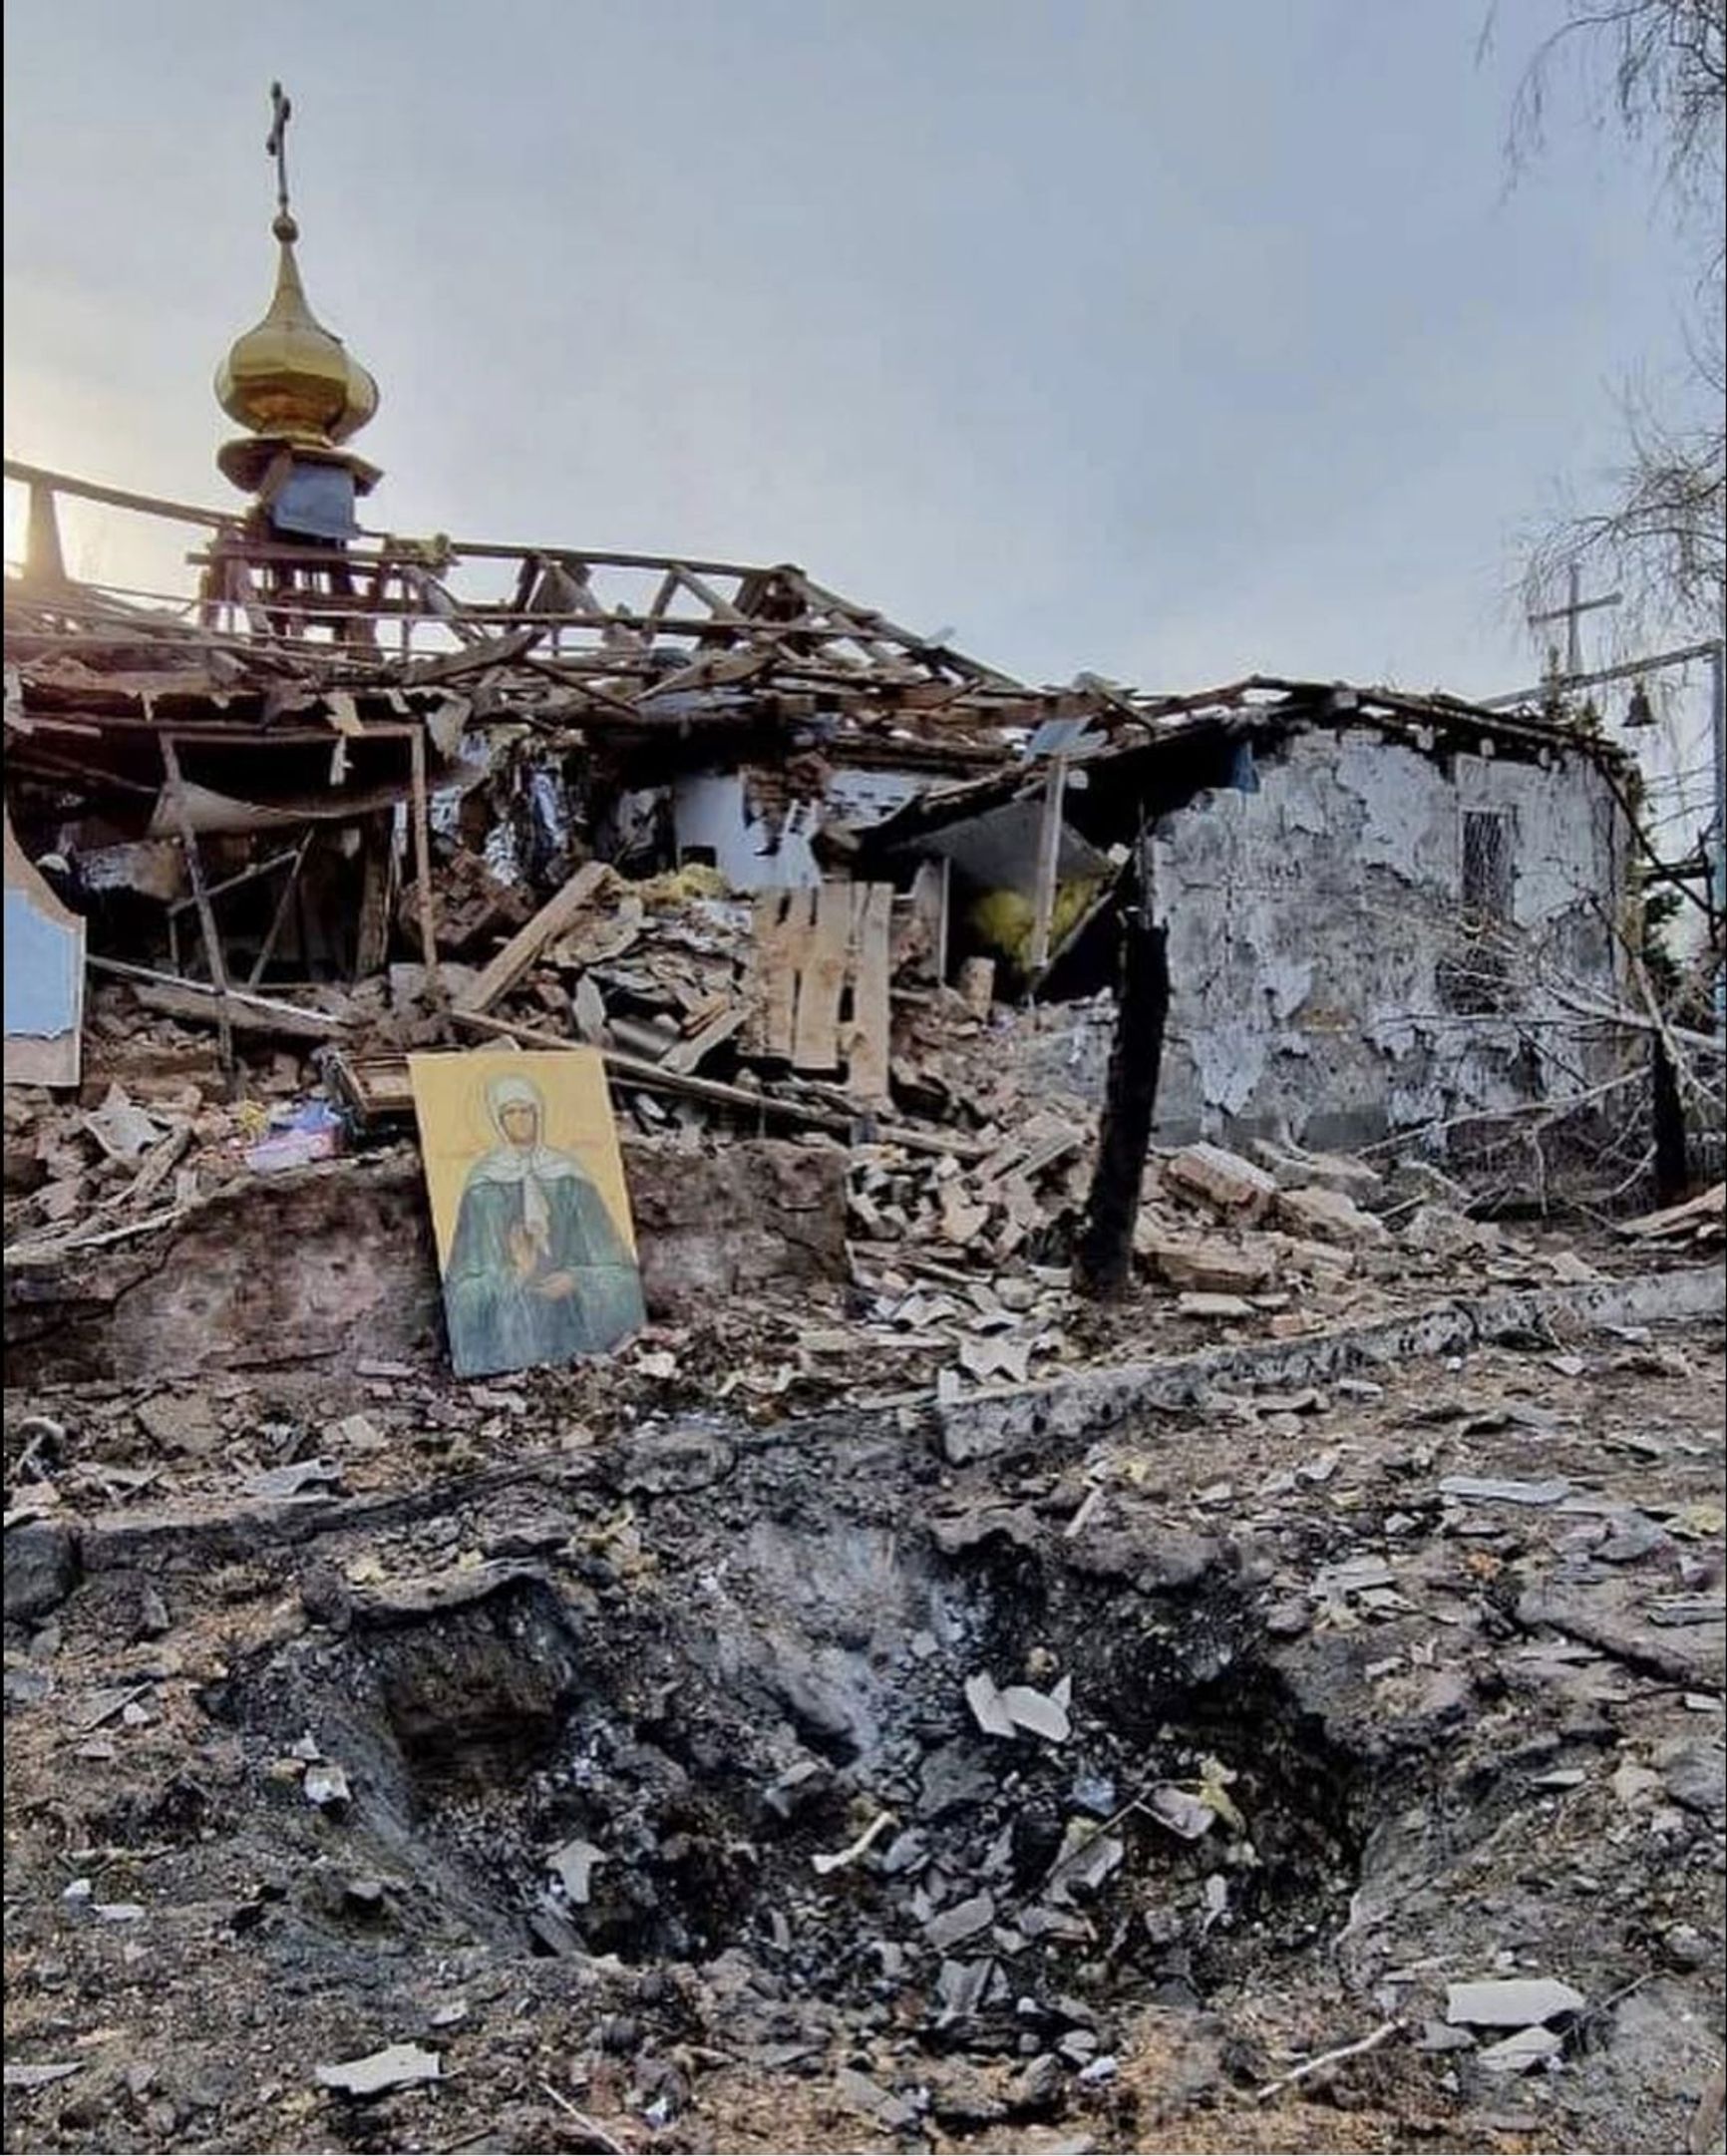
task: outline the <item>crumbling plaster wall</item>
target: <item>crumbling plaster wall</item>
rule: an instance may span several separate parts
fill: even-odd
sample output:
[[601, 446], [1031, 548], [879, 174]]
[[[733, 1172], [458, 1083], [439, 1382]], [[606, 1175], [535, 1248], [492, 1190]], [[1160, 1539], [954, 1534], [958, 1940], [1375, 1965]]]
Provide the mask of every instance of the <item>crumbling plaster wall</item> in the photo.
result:
[[839, 769], [831, 774], [823, 798], [793, 802], [783, 817], [768, 818], [754, 811], [742, 772], [693, 774], [676, 780], [672, 790], [673, 822], [680, 863], [695, 850], [714, 856], [714, 865], [734, 890], [744, 892], [817, 886], [824, 876], [811, 844], [825, 823], [837, 822], [866, 827], [881, 820], [922, 789], [926, 781], [906, 773]]
[[[1562, 981], [1619, 1001], [1617, 946], [1609, 926], [1623, 903], [1627, 832], [1604, 778], [1585, 756], [1554, 756], [1546, 766], [1501, 755], [1427, 753], [1367, 728], [1299, 732], [1257, 760], [1258, 791], [1211, 790], [1158, 823], [1149, 844], [1157, 907], [1169, 926], [1173, 1001], [1157, 1120], [1160, 1138], [1287, 1133], [1310, 1146], [1364, 1144], [1392, 1130], [1577, 1091], [1577, 1072], [1597, 1067], [1552, 987]], [[1490, 1014], [1448, 1008], [1447, 969], [1472, 952], [1463, 914], [1463, 818], [1471, 809], [1511, 812], [1514, 874], [1511, 918], [1519, 948], [1509, 1006]]]

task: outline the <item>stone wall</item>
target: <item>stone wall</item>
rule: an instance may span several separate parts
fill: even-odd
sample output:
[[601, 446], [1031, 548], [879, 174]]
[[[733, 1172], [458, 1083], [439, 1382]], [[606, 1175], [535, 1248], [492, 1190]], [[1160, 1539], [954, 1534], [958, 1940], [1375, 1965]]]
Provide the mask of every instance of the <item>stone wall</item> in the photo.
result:
[[[1555, 757], [1548, 766], [1496, 756], [1440, 757], [1360, 729], [1303, 731], [1257, 762], [1258, 792], [1214, 789], [1160, 824], [1151, 843], [1157, 903], [1169, 924], [1174, 1001], [1158, 1123], [1171, 1138], [1274, 1131], [1280, 1123], [1309, 1146], [1347, 1145], [1476, 1109], [1500, 1108], [1578, 1090], [1574, 1069], [1589, 1056], [1554, 991], [1562, 982], [1619, 1002], [1617, 949], [1608, 924], [1624, 901], [1626, 833], [1604, 778], [1584, 756]], [[1510, 923], [1518, 948], [1497, 1013], [1459, 1007], [1458, 977], [1479, 967], [1485, 946], [1464, 923], [1464, 822], [1470, 811], [1502, 812], [1510, 821]]]
[[[387, 1154], [250, 1180], [145, 1244], [113, 1246], [48, 1266], [18, 1267], [5, 1274], [8, 1385], [125, 1377], [130, 1381], [315, 1359], [333, 1373], [364, 1357], [411, 1360], [443, 1356], [442, 1316], [430, 1223], [418, 1153], [403, 1146]], [[845, 1154], [837, 1146], [742, 1140], [703, 1151], [663, 1141], [625, 1138], [624, 1155], [650, 1318], [673, 1320], [710, 1311], [716, 1300], [781, 1283], [845, 1275]]]
[[[1287, 1133], [1310, 1147], [1352, 1146], [1449, 1117], [1575, 1093], [1580, 1075], [1603, 1074], [1602, 1051], [1554, 992], [1561, 985], [1624, 1001], [1612, 921], [1624, 911], [1629, 833], [1603, 776], [1585, 756], [1552, 756], [1547, 764], [1500, 756], [1429, 754], [1365, 727], [1305, 730], [1256, 755], [1257, 791], [1208, 790], [1155, 826], [1150, 848], [1157, 909], [1169, 926], [1173, 1005], [1157, 1117], [1159, 1143]], [[1511, 965], [1497, 1012], [1460, 1008], [1459, 975], [1479, 967], [1484, 946], [1464, 923], [1464, 816], [1475, 810], [1509, 817]], [[1071, 1023], [1038, 1043], [1050, 1079], [1101, 1096], [1113, 1018], [1107, 1008], [1076, 1007]]]

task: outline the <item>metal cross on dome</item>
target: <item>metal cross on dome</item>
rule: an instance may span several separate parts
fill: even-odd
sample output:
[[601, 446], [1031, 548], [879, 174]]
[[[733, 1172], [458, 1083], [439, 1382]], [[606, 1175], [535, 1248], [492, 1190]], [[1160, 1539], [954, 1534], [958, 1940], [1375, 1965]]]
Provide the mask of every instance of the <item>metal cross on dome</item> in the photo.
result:
[[286, 132], [292, 113], [291, 102], [279, 82], [271, 82], [272, 125], [265, 145], [266, 153], [275, 160], [277, 176], [278, 220], [291, 222], [286, 162]]

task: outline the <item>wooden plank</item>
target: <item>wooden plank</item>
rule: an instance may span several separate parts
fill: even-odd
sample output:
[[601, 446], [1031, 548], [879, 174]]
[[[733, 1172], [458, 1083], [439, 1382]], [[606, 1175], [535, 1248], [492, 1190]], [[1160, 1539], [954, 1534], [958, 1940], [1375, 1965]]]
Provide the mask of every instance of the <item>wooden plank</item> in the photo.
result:
[[883, 1102], [889, 1100], [890, 1009], [889, 1005], [892, 887], [884, 883], [860, 887], [853, 977], [853, 1016], [848, 1091], [863, 1101]]
[[606, 864], [590, 861], [514, 936], [458, 999], [457, 1010], [460, 1015], [476, 1016], [486, 1011], [525, 973], [547, 943], [570, 927], [612, 873]]
[[[393, 819], [387, 815], [364, 819], [360, 826], [362, 850], [362, 888], [357, 921], [354, 966], [355, 977], [362, 980], [382, 970], [387, 961], [394, 879]], [[293, 857], [295, 875], [299, 866], [299, 857]]]
[[1051, 759], [1044, 789], [1037, 851], [1033, 932], [1026, 972], [1035, 978], [1048, 963], [1050, 938], [1058, 881], [1067, 762], [1059, 754]]
[[297, 894], [302, 870], [316, 835], [315, 830], [309, 830], [302, 839], [292, 859], [292, 865], [278, 897], [272, 916], [247, 977], [247, 987], [255, 987], [263, 976]]
[[491, 666], [507, 664], [523, 658], [544, 635], [547, 623], [520, 629], [481, 644], [475, 644], [460, 652], [428, 660], [416, 666], [403, 685], [410, 688], [419, 688], [450, 680]]
[[830, 1072], [840, 1068], [838, 1025], [851, 956], [853, 898], [850, 884], [824, 883], [815, 894], [814, 925], [799, 967], [797, 1010], [792, 1057], [794, 1069], [807, 1072]]
[[1618, 1234], [1629, 1238], [1660, 1238], [1681, 1234], [1727, 1218], [1727, 1185], [1717, 1185], [1686, 1201], [1661, 1211], [1614, 1225]]
[[910, 893], [912, 910], [920, 925], [920, 935], [930, 955], [925, 971], [939, 984], [945, 980], [948, 932], [948, 916], [951, 863], [944, 855], [930, 858], [920, 863], [914, 877]]
[[219, 1059], [224, 1073], [231, 1085], [235, 1075], [231, 1023], [226, 993], [229, 986], [222, 945], [202, 873], [202, 865], [174, 742], [172, 736], [164, 733], [160, 741], [174, 819], [178, 826], [197, 910], [211, 980], [219, 998], [215, 1006]]
[[743, 999], [720, 1011], [694, 1033], [671, 1048], [662, 1060], [662, 1068], [681, 1074], [693, 1072], [710, 1053], [739, 1031], [750, 1015], [750, 1004]]
[[689, 565], [680, 562], [673, 564], [672, 572], [683, 586], [694, 596], [712, 609], [716, 623], [745, 624], [746, 618], [734, 604], [720, 593]]
[[55, 494], [220, 531], [239, 530], [240, 518], [236, 513], [220, 512], [105, 486], [7, 458], [4, 462], [4, 477], [33, 487], [46, 486]]
[[791, 1061], [796, 1010], [798, 964], [808, 927], [809, 893], [797, 890], [763, 893], [756, 898], [754, 913], [754, 950], [757, 1053], [776, 1061]]
[[431, 855], [425, 731], [416, 725], [410, 736], [411, 772], [410, 821], [416, 873], [417, 913], [428, 1001], [440, 1007], [445, 996], [438, 970], [437, 931]]

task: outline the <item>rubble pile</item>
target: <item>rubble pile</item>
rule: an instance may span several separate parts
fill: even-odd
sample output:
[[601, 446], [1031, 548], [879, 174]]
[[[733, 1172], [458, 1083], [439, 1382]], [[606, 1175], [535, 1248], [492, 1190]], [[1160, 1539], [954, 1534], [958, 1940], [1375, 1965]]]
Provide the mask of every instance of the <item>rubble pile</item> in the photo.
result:
[[[1068, 1267], [1092, 1175], [1095, 1118], [1083, 1103], [1018, 1083], [1019, 1049], [1038, 1029], [998, 1006], [981, 1019], [952, 991], [908, 988], [896, 1006], [893, 1064], [896, 1123], [888, 1133], [853, 1105], [844, 1155], [845, 1219], [833, 1222], [827, 1274], [758, 1278], [746, 1305], [678, 1298], [633, 1346], [566, 1379], [583, 1414], [721, 1405], [765, 1423], [832, 1404], [909, 1409], [1061, 1376], [1162, 1338], [1169, 1347], [1239, 1337], [1298, 1339], [1325, 1326], [1384, 1317], [1451, 1291], [1593, 1281], [1623, 1264], [1619, 1252], [1676, 1261], [1720, 1237], [1720, 1192], [1587, 1244], [1468, 1218], [1468, 1196], [1426, 1163], [1364, 1161], [1260, 1144], [1249, 1157], [1208, 1144], [1153, 1151], [1135, 1241], [1145, 1285], [1127, 1304], [1100, 1311], [1072, 1294]], [[242, 1098], [230, 1101], [206, 1028], [137, 1008], [132, 986], [106, 984], [91, 998], [89, 1068], [76, 1101], [21, 1086], [6, 1091], [7, 1264], [16, 1277], [96, 1253], [164, 1250], [210, 1206], [306, 1172], [341, 1179], [400, 1156], [413, 1124], [402, 1051], [444, 1020], [423, 1006], [423, 979], [397, 966], [360, 996], [325, 995], [355, 1044], [250, 1045], [244, 1052]], [[745, 1062], [752, 948], [749, 911], [700, 870], [627, 888], [603, 871], [598, 904], [518, 982], [497, 1021], [501, 1029], [576, 1028], [584, 999], [596, 1008], [594, 1044], [695, 1039], [724, 1017], [729, 1093], [788, 1098], [822, 1116], [840, 1112], [837, 1094]], [[676, 1165], [735, 1146], [749, 1110], [624, 1081], [616, 1098], [639, 1137], [626, 1157], [645, 1199]], [[793, 1145], [833, 1151], [833, 1137], [791, 1125]]]

